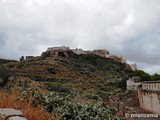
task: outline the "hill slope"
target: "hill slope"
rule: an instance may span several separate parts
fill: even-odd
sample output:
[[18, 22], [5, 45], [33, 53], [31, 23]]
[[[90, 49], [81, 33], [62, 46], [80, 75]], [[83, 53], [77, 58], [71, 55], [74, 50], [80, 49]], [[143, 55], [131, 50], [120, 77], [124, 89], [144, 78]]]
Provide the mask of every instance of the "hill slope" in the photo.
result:
[[[68, 104], [77, 104], [78, 103], [91, 105], [98, 102], [103, 102], [102, 100], [117, 92], [121, 91], [115, 84], [122, 80], [127, 79], [132, 72], [127, 70], [124, 64], [92, 54], [84, 55], [77, 55], [72, 52], [69, 52], [69, 57], [56, 57], [58, 58], [49, 57], [39, 60], [25, 61], [13, 63], [10, 63], [2, 65], [14, 78], [11, 80], [9, 79], [8, 83], [4, 87], [3, 89], [9, 88], [12, 90], [13, 88], [23, 91], [27, 92], [33, 89], [32, 94], [33, 96], [37, 91], [39, 94], [48, 93], [48, 91], [53, 91], [57, 95], [64, 96], [68, 96], [64, 101], [67, 99], [67, 101], [72, 102]], [[42, 100], [47, 99], [42, 97], [38, 97], [38, 103], [44, 105], [49, 104]], [[48, 105], [46, 110], [52, 111], [54, 107], [53, 103]], [[58, 103], [58, 106], [61, 106], [61, 104]], [[49, 94], [47, 97], [51, 96]], [[52, 103], [54, 101], [51, 99]], [[37, 97], [36, 102], [37, 104]]]
[[53, 88], [53, 86], [59, 86], [64, 87], [72, 91], [78, 91], [85, 90], [87, 93], [90, 88], [95, 89], [96, 92], [98, 92], [105, 87], [107, 88], [108, 84], [109, 81], [113, 81], [119, 79], [126, 79], [131, 72], [126, 69], [124, 65], [118, 62], [95, 55], [91, 54], [87, 55], [77, 55], [71, 52], [69, 57], [63, 57], [53, 58], [49, 57], [42, 60], [32, 61], [26, 61], [17, 63], [13, 63], [6, 65], [6, 69], [8, 69], [14, 76], [21, 77], [26, 77], [35, 81], [38, 81], [43, 83], [47, 86], [48, 84], [47, 89]]

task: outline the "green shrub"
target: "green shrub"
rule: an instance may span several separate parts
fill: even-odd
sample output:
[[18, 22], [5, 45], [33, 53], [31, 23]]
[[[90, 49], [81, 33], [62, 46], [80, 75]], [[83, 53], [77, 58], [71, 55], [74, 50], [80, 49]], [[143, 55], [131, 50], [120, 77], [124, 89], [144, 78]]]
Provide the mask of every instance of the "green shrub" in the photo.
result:
[[47, 89], [50, 91], [60, 92], [65, 93], [70, 93], [70, 90], [67, 88], [66, 88], [59, 86], [51, 86]]
[[[118, 111], [114, 108], [109, 107], [104, 105], [103, 102], [98, 102], [94, 104], [88, 104], [76, 103], [69, 101], [70, 95], [64, 96], [65, 95], [61, 95], [55, 92], [49, 92], [44, 94], [40, 94], [35, 88], [30, 88], [25, 91], [21, 92], [21, 94], [19, 98], [20, 100], [27, 99], [32, 99], [33, 101], [33, 106], [35, 106], [38, 104], [40, 104], [44, 106], [44, 110], [55, 113], [55, 116], [57, 116], [57, 119], [62, 120], [120, 120], [120, 118], [118, 114]], [[32, 95], [30, 96], [32, 97], [28, 97], [28, 94]], [[71, 96], [73, 97], [72, 94]]]
[[10, 77], [9, 73], [5, 68], [1, 66], [0, 69], [0, 86], [4, 86], [8, 80], [9, 76]]
[[129, 98], [133, 96], [134, 95], [136, 91], [134, 90], [126, 90], [128, 91], [124, 92], [122, 96]]
[[90, 94], [86, 96], [88, 99], [92, 99], [98, 101], [96, 100], [100, 100], [100, 97], [98, 95]]
[[56, 73], [54, 68], [47, 68], [47, 71], [52, 74], [55, 74]]

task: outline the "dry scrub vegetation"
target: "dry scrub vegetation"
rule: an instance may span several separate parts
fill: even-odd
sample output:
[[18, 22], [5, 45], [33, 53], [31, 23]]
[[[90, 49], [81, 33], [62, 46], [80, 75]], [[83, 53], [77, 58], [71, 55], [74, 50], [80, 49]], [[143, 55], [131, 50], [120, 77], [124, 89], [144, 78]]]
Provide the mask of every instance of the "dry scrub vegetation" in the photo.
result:
[[22, 100], [24, 101], [17, 100], [17, 99], [19, 95], [19, 94], [16, 90], [12, 90], [12, 92], [11, 93], [7, 93], [2, 91], [0, 91], [0, 107], [3, 108], [11, 108], [20, 109], [22, 112], [25, 118], [27, 118], [27, 120], [53, 120], [53, 116], [47, 112], [44, 112], [41, 106], [39, 106], [35, 107], [31, 106], [32, 101]]

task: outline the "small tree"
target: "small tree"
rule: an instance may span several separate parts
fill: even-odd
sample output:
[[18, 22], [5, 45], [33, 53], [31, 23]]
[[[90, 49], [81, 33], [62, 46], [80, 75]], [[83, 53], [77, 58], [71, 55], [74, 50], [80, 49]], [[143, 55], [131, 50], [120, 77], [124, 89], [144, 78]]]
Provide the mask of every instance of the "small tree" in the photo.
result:
[[160, 80], [160, 75], [156, 73], [155, 74], [151, 76], [151, 80]]
[[140, 77], [142, 81], [147, 81], [151, 80], [151, 78], [150, 74], [147, 73], [142, 70], [137, 70], [134, 72], [134, 76], [139, 76]]
[[149, 74], [145, 73], [140, 76], [142, 81], [147, 81], [151, 80], [151, 76]]
[[9, 75], [8, 71], [6, 71], [4, 67], [0, 67], [0, 86], [3, 86], [7, 81], [10, 75]]
[[125, 90], [126, 86], [126, 81], [127, 80], [123, 79], [119, 81], [118, 82], [117, 80], [116, 87], [120, 88], [124, 88]]

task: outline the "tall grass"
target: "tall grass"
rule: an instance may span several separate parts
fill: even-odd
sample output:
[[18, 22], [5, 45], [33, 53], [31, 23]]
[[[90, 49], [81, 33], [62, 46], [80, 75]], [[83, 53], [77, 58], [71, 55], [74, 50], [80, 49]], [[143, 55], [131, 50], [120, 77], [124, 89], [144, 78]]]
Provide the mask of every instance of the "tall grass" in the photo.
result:
[[40, 106], [34, 107], [31, 105], [32, 101], [30, 100], [31, 101], [23, 100], [24, 101], [17, 100], [17, 99], [19, 95], [19, 93], [15, 90], [14, 89], [11, 93], [7, 93], [2, 91], [0, 91], [0, 108], [9, 108], [20, 109], [22, 112], [24, 117], [28, 120], [54, 120], [53, 117], [53, 115], [43, 111], [42, 107]]

